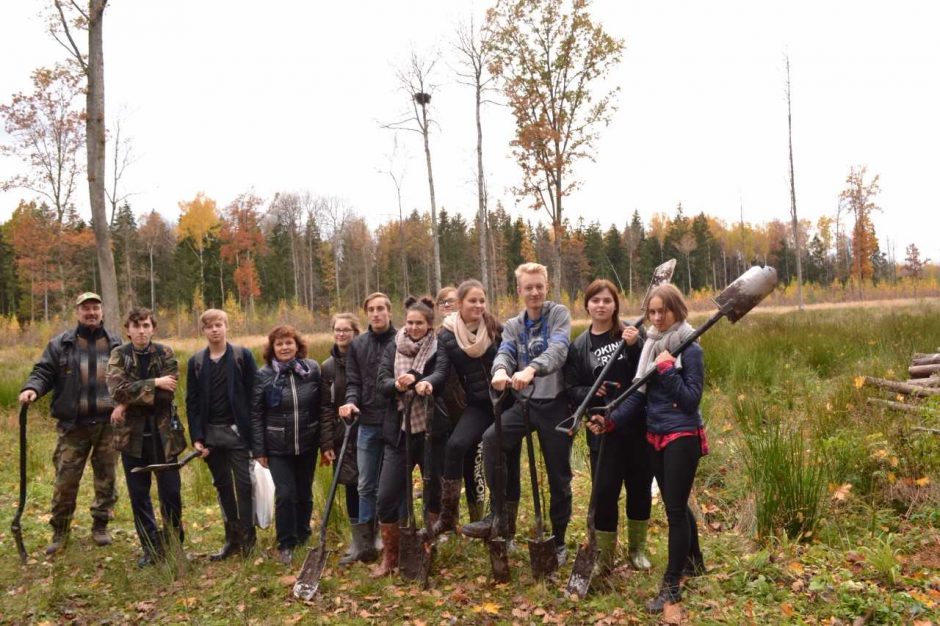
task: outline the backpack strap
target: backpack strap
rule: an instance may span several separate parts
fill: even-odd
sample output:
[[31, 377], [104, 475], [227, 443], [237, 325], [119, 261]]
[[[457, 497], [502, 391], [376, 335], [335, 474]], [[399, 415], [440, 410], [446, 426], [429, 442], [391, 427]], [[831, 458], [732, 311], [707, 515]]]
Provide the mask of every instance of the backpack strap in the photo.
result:
[[207, 348], [203, 348], [195, 353], [192, 358], [194, 363], [194, 375], [198, 380], [203, 361], [205, 359]]

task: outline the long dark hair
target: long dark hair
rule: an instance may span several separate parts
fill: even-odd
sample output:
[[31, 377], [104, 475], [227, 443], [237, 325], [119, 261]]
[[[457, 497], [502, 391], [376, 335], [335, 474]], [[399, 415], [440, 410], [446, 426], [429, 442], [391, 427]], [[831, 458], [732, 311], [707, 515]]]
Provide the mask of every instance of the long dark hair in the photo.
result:
[[423, 296], [419, 298], [410, 295], [404, 302], [404, 306], [406, 313], [412, 311], [418, 311], [424, 316], [428, 323], [429, 329], [433, 329], [435, 316], [434, 309], [434, 301], [428, 296]]
[[586, 287], [583, 303], [585, 311], [588, 312], [588, 302], [595, 296], [605, 290], [610, 292], [614, 300], [614, 309], [612, 317], [613, 324], [609, 332], [612, 337], [618, 337], [623, 333], [624, 325], [620, 318], [620, 301], [619, 294], [616, 287], [610, 280], [601, 278], [595, 280]]
[[[488, 310], [484, 309], [483, 316], [483, 323], [491, 340], [495, 340], [502, 332], [502, 327], [498, 320], [490, 314]], [[481, 290], [485, 297], [486, 291], [483, 285], [479, 280], [473, 279], [468, 279], [461, 282], [457, 288], [457, 298], [459, 303], [463, 303], [462, 302], [470, 290], [475, 288]], [[458, 315], [460, 314], [458, 307]]]

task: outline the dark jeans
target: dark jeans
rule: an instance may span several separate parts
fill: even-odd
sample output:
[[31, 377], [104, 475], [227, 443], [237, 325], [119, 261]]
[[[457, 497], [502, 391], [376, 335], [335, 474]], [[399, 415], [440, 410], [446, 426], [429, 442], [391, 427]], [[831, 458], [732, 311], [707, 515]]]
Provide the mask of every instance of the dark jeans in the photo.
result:
[[275, 488], [275, 522], [278, 548], [293, 548], [307, 540], [311, 534], [310, 523], [313, 507], [312, 487], [315, 469], [318, 461], [318, 456], [314, 451], [300, 455], [269, 456], [268, 461]]
[[162, 445], [153, 446], [151, 442], [152, 437], [145, 437], [141, 457], [134, 457], [125, 453], [121, 455], [135, 526], [141, 545], [145, 551], [154, 551], [160, 544], [160, 540], [150, 492], [153, 476], [156, 480], [161, 516], [166, 533], [177, 532], [180, 542], [183, 541], [181, 518], [182, 513], [181, 482], [179, 470], [131, 473], [132, 469], [158, 463], [173, 462], [177, 459], [165, 459]]
[[216, 446], [209, 449], [210, 453], [205, 459], [212, 475], [224, 522], [238, 525], [241, 530], [247, 534], [254, 528], [254, 514], [252, 500], [252, 487], [249, 469], [249, 452], [247, 447], [231, 448]]
[[701, 452], [699, 437], [687, 436], [674, 440], [659, 452], [652, 451], [652, 462], [653, 470], [659, 486], [668, 521], [668, 562], [664, 580], [671, 584], [678, 584], [682, 570], [688, 557], [701, 555], [698, 538], [696, 519], [688, 505], [689, 498]]
[[653, 476], [651, 455], [652, 449], [645, 437], [645, 430], [632, 428], [605, 434], [606, 440], [600, 471], [597, 470], [597, 450], [590, 448], [591, 475], [593, 480], [598, 481], [595, 517], [595, 529], [603, 531], [613, 532], [617, 530], [619, 518], [618, 504], [622, 486], [626, 490], [626, 517], [631, 520], [649, 520], [652, 502], [651, 485]]
[[431, 452], [431, 468], [425, 467], [425, 437], [423, 433], [412, 435], [410, 448], [411, 458], [406, 458], [405, 434], [403, 432], [396, 447], [386, 443], [384, 450], [382, 467], [379, 481], [377, 510], [379, 522], [392, 523], [401, 521], [402, 510], [406, 511], [405, 481], [410, 480], [415, 465], [419, 466], [422, 475], [426, 480], [422, 498], [425, 510], [436, 513], [440, 512], [441, 489], [440, 480], [443, 464], [445, 441], [443, 437], [434, 439]]
[[491, 407], [473, 404], [466, 406], [459, 420], [447, 440], [443, 475], [445, 479], [458, 479], [465, 475], [465, 469], [468, 452], [473, 451], [474, 453], [486, 430], [493, 422], [493, 412]]
[[[548, 475], [550, 498], [549, 515], [557, 545], [564, 543], [567, 526], [570, 520], [572, 503], [570, 458], [572, 438], [566, 434], [555, 430], [555, 426], [569, 415], [566, 399], [561, 397], [551, 400], [530, 400], [529, 419], [531, 427], [538, 435], [542, 455]], [[493, 487], [497, 454], [506, 454], [508, 475], [506, 497], [508, 501], [518, 500], [518, 469], [514, 479], [511, 461], [514, 456], [518, 468], [518, 456], [525, 434], [523, 418], [523, 402], [519, 401], [502, 414], [502, 451], [496, 445], [494, 427], [488, 428], [483, 437], [485, 459], [488, 483]], [[517, 486], [515, 495], [512, 486], [513, 479]]]

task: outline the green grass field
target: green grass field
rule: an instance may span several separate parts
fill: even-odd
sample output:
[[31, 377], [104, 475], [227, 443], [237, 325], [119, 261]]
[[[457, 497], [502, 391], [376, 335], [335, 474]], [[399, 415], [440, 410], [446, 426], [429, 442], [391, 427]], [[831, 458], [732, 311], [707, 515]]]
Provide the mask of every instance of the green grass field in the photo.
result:
[[[940, 307], [932, 305], [876, 311], [846, 308], [807, 313], [753, 314], [734, 327], [724, 320], [704, 337], [707, 391], [703, 406], [712, 452], [700, 465], [694, 496], [709, 574], [689, 582], [678, 619], [695, 624], [823, 624], [940, 623], [940, 437], [912, 427], [940, 427], [940, 411], [911, 414], [886, 412], [865, 404], [871, 390], [857, 387], [855, 377], [865, 374], [903, 380], [912, 352], [934, 352], [940, 345]], [[658, 587], [666, 552], [666, 526], [661, 504], [655, 501], [650, 539], [651, 573], [634, 572], [621, 565], [581, 603], [562, 595], [571, 562], [555, 580], [537, 583], [531, 578], [524, 541], [512, 556], [513, 582], [504, 586], [490, 583], [487, 553], [482, 543], [453, 537], [438, 547], [430, 590], [422, 591], [397, 579], [371, 580], [364, 566], [326, 571], [318, 598], [309, 603], [294, 602], [289, 592], [302, 558], [288, 569], [272, 561], [273, 528], [260, 532], [260, 549], [251, 560], [210, 563], [206, 556], [222, 543], [222, 525], [207, 467], [198, 460], [183, 470], [185, 557], [142, 571], [135, 566], [138, 547], [122, 477], [111, 548], [95, 548], [90, 539], [90, 477], [83, 484], [69, 548], [52, 559], [45, 559], [55, 431], [44, 401], [29, 412], [28, 502], [23, 526], [30, 562], [21, 567], [8, 526], [16, 507], [18, 481], [16, 395], [41, 347], [17, 347], [0, 353], [0, 447], [6, 454], [0, 473], [0, 623], [94, 624], [111, 623], [287, 624], [292, 623], [651, 623], [642, 606]], [[584, 535], [589, 488], [584, 440], [580, 436], [575, 447], [575, 512], [568, 535], [571, 557]], [[347, 533], [340, 497], [331, 522], [330, 547], [341, 553]], [[314, 505], [321, 510], [329, 473], [319, 469]], [[531, 505], [523, 499], [520, 536], [532, 525]], [[311, 347], [312, 356], [322, 360], [328, 347], [320, 341]]]

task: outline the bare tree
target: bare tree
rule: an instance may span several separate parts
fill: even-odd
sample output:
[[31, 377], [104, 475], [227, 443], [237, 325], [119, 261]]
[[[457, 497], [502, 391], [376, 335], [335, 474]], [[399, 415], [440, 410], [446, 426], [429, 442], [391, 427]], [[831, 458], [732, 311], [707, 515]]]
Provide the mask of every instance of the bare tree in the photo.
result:
[[485, 97], [486, 91], [491, 91], [494, 78], [488, 71], [488, 66], [492, 60], [490, 44], [491, 31], [477, 29], [472, 17], [469, 24], [461, 24], [457, 30], [455, 46], [460, 56], [461, 70], [457, 72], [458, 82], [473, 88], [475, 100], [475, 117], [477, 136], [476, 152], [477, 156], [477, 174], [476, 178], [478, 198], [477, 229], [478, 229], [482, 282], [488, 293], [492, 293], [490, 282], [487, 239], [488, 235], [487, 212], [487, 197], [484, 178], [483, 157], [483, 139], [481, 117], [481, 108], [486, 101]]
[[438, 57], [427, 59], [412, 51], [408, 66], [398, 71], [397, 75], [402, 88], [410, 97], [413, 112], [407, 117], [392, 123], [383, 125], [384, 128], [395, 130], [408, 130], [422, 135], [426, 160], [430, 199], [432, 242], [433, 248], [433, 262], [434, 292], [440, 291], [441, 284], [440, 252], [435, 194], [429, 138], [431, 121], [427, 110], [436, 86], [429, 81]]
[[790, 186], [791, 214], [791, 221], [795, 245], [798, 286], [798, 304], [799, 310], [803, 311], [803, 296], [802, 251], [796, 205], [794, 172], [793, 153], [792, 130], [791, 97], [791, 89], [789, 55], [784, 57], [786, 62], [786, 90], [788, 118], [789, 162]]
[[402, 201], [401, 188], [405, 173], [405, 166], [396, 167], [396, 161], [399, 160], [399, 148], [397, 132], [394, 139], [393, 149], [388, 159], [388, 169], [384, 171], [391, 178], [396, 191], [399, 219], [399, 239], [400, 257], [403, 285], [403, 294], [410, 294], [410, 290], [404, 225]]
[[318, 212], [322, 219], [325, 226], [324, 234], [331, 244], [333, 258], [335, 287], [335, 306], [340, 308], [341, 302], [339, 272], [344, 255], [343, 244], [343, 237], [344, 231], [352, 216], [350, 208], [344, 200], [334, 197], [318, 198]]
[[105, 190], [107, 199], [111, 206], [111, 213], [109, 222], [110, 226], [114, 226], [118, 205], [128, 199], [132, 194], [118, 190], [120, 182], [127, 167], [136, 161], [132, 154], [132, 147], [130, 138], [122, 136], [122, 121], [119, 117], [115, 120], [114, 131], [114, 140], [113, 163], [114, 169], [110, 188]]
[[[101, 289], [106, 325], [115, 330], [120, 321], [116, 273], [108, 224], [105, 193], [105, 94], [103, 48], [103, 19], [107, 0], [89, 0], [84, 6], [76, 0], [54, 0], [54, 5], [59, 16], [59, 25], [51, 29], [53, 37], [69, 51], [87, 78], [86, 99], [86, 131], [87, 173], [90, 206], [97, 251], [97, 263], [101, 281]], [[88, 30], [88, 50], [87, 55], [80, 50], [72, 34], [72, 28]]]

